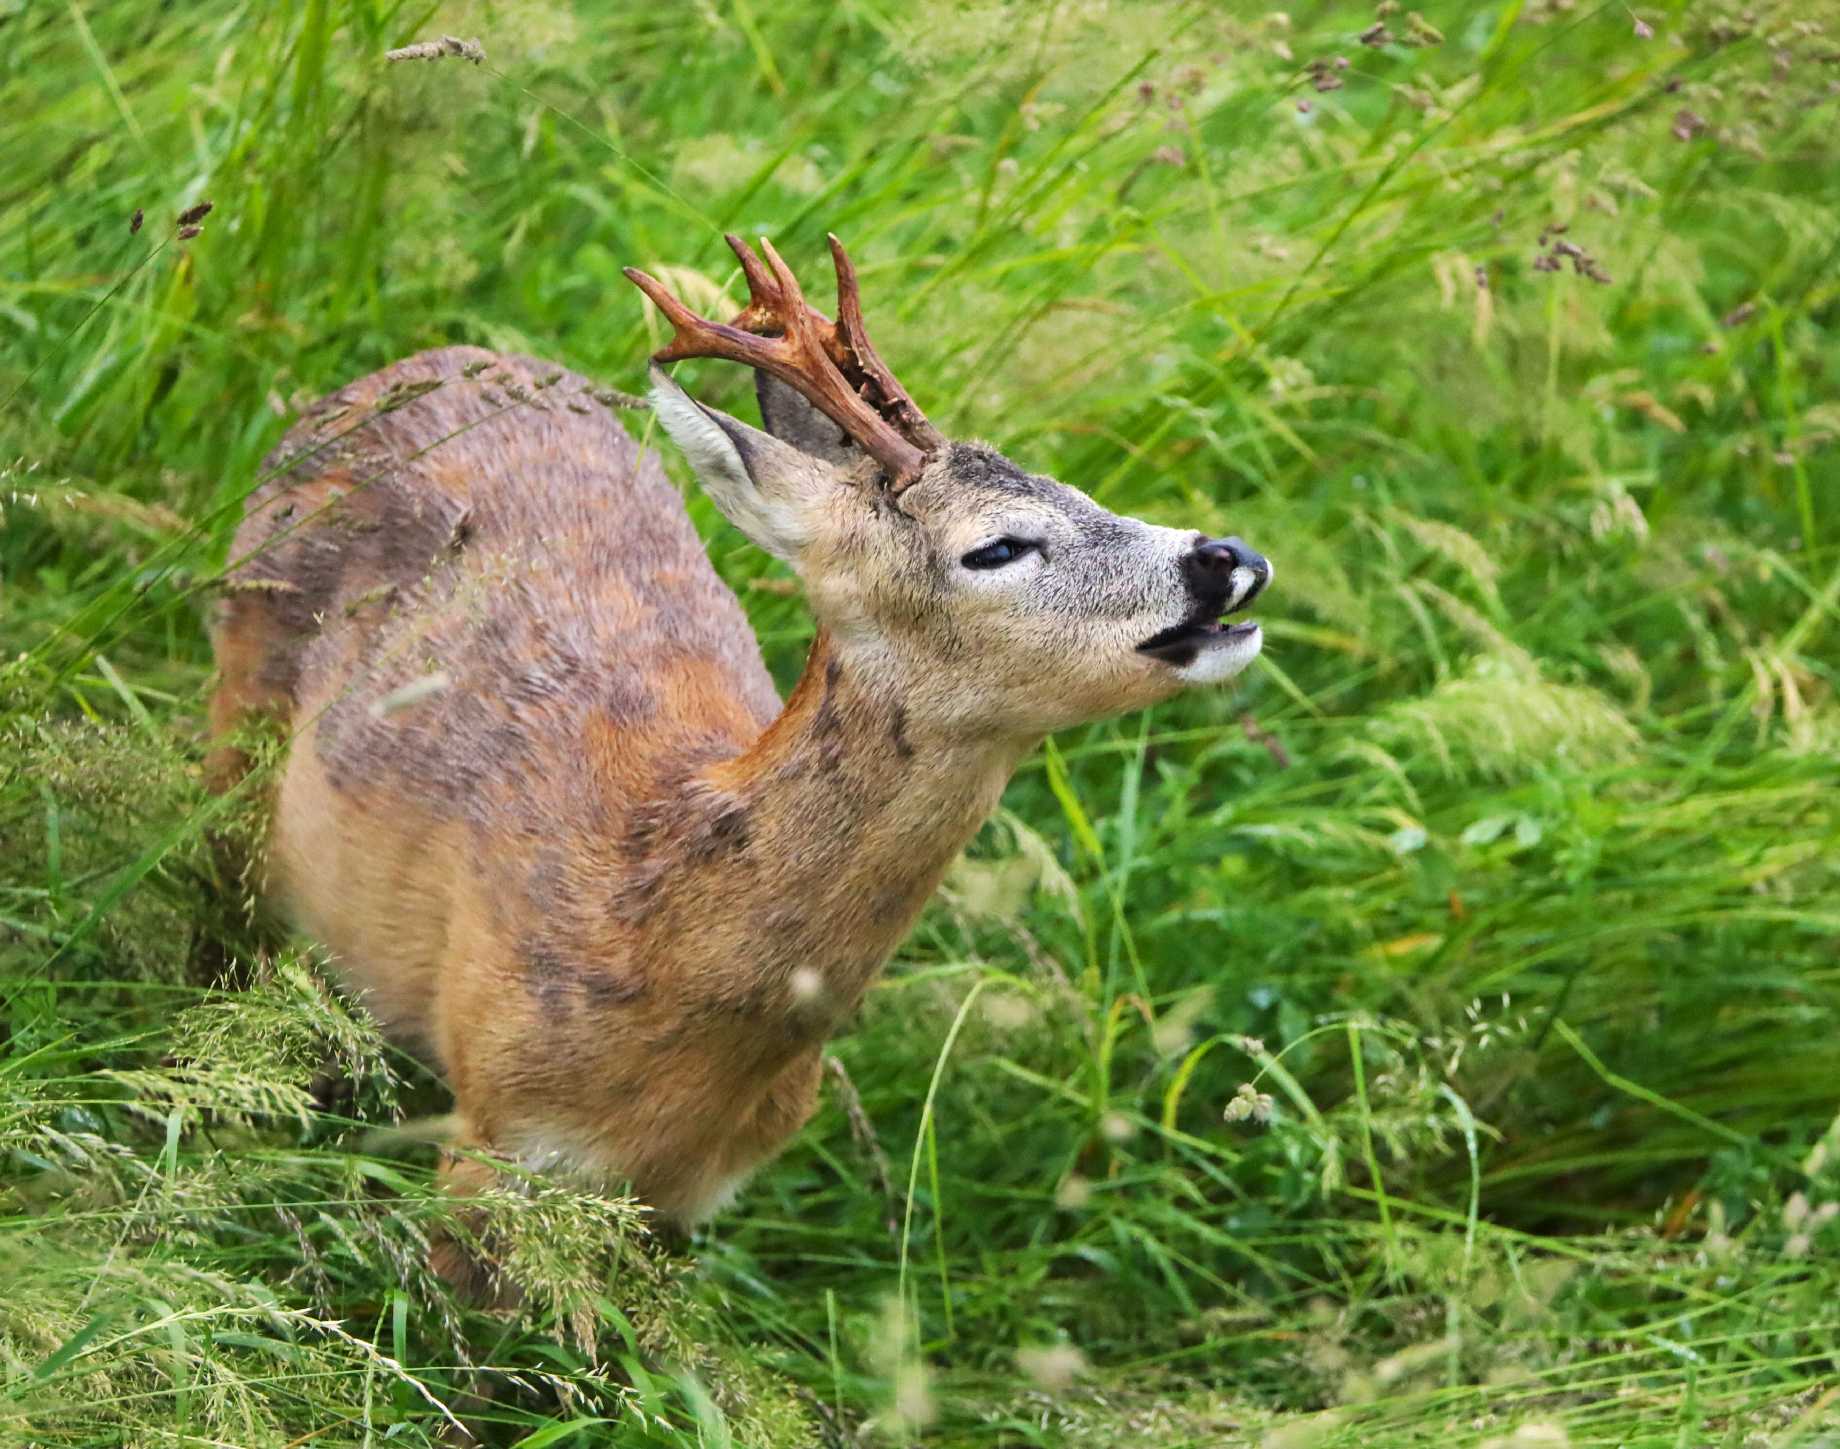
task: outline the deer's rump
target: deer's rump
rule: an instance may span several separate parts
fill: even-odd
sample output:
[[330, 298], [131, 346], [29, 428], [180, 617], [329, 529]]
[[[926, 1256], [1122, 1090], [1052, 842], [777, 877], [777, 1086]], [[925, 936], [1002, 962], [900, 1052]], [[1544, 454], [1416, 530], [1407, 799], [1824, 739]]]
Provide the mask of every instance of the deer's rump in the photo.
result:
[[[463, 780], [502, 772], [547, 730], [591, 720], [644, 733], [677, 724], [751, 741], [780, 705], [740, 606], [715, 573], [655, 455], [644, 453], [589, 394], [586, 379], [533, 360], [453, 347], [416, 355], [322, 399], [270, 456], [234, 542], [228, 594], [217, 624], [220, 651], [253, 657], [220, 660], [227, 680], [287, 717], [315, 698], [323, 712], [292, 720], [336, 769], [356, 779], [402, 770], [406, 782], [443, 795]], [[379, 400], [437, 379], [440, 387], [379, 414]]]
[[[220, 732], [251, 713], [276, 716], [292, 735], [270, 838], [272, 890], [293, 915], [368, 978], [395, 958], [428, 971], [456, 925], [455, 881], [513, 915], [539, 915], [568, 891], [566, 879], [543, 879], [545, 862], [618, 857], [626, 818], [703, 766], [744, 749], [780, 707], [739, 603], [711, 568], [674, 488], [576, 376], [531, 360], [457, 347], [418, 355], [348, 386], [317, 405], [273, 453], [235, 541], [228, 589], [214, 632], [222, 681], [212, 714]], [[432, 379], [441, 385], [388, 411], [378, 405]], [[413, 1016], [413, 1001], [394, 1011], [384, 991], [384, 1016]]]

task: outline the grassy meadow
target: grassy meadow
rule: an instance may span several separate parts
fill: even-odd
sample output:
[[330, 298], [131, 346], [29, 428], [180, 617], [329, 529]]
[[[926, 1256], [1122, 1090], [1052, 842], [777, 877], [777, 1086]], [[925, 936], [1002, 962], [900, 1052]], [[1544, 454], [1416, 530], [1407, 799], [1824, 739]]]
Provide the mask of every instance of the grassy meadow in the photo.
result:
[[[1125, 0], [622, 4], [614, 0], [0, 0], [0, 1446], [608, 1445], [1301, 1446], [1687, 1449], [1840, 1446], [1840, 7], [1823, 0], [1242, 5]], [[1264, 659], [1231, 688], [1055, 739], [1030, 762], [845, 1036], [818, 1117], [687, 1249], [657, 1243], [632, 1203], [537, 1179], [488, 1201], [525, 1306], [491, 1314], [452, 1303], [423, 1268], [442, 1089], [333, 992], [307, 941], [264, 952], [208, 840], [260, 826], [251, 799], [212, 800], [200, 785], [209, 610], [243, 495], [305, 401], [416, 349], [459, 341], [542, 355], [629, 390], [662, 334], [618, 269], [643, 265], [701, 305], [743, 297], [722, 231], [771, 236], [822, 301], [827, 229], [857, 256], [876, 342], [935, 421], [1149, 519], [1245, 536], [1275, 561]], [[788, 685], [811, 629], [786, 575], [692, 495], [689, 507]], [[447, 34], [480, 41], [485, 59], [385, 62], [386, 50]], [[702, 397], [750, 415], [738, 368], [689, 365]], [[253, 962], [248, 991], [206, 990], [200, 960]]]

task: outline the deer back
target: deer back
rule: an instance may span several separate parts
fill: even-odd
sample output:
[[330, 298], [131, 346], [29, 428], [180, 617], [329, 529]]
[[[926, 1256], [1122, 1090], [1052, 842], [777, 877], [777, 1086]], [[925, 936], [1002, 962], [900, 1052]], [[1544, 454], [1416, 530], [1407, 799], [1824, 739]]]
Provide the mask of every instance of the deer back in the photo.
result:
[[[462, 827], [471, 872], [495, 878], [507, 898], [556, 903], [576, 862], [600, 856], [688, 775], [751, 744], [780, 708], [739, 602], [713, 571], [675, 488], [576, 375], [533, 360], [451, 347], [417, 355], [338, 391], [314, 406], [271, 456], [239, 530], [215, 634], [222, 679], [213, 719], [220, 733], [254, 712], [284, 720], [311, 769], [289, 768], [288, 789], [310, 774], [320, 799], [291, 806], [297, 816], [338, 816], [338, 852], [295, 849], [292, 874], [337, 870], [357, 818], [417, 820], [408, 849], [433, 823]], [[285, 878], [276, 884], [293, 901], [332, 890]], [[243, 762], [222, 752], [213, 764], [222, 784]]]

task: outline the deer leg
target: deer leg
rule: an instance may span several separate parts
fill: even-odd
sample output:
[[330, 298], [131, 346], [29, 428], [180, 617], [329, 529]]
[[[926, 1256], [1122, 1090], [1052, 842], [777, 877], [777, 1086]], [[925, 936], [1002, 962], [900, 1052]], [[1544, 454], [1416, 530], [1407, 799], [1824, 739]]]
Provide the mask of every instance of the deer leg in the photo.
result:
[[[247, 748], [252, 730], [278, 728], [290, 705], [286, 692], [263, 682], [263, 664], [277, 646], [272, 630], [254, 603], [245, 601], [225, 601], [214, 627], [214, 644], [219, 660], [219, 680], [209, 704], [209, 744], [204, 763], [205, 786], [214, 796], [254, 790], [272, 792], [272, 782], [247, 779], [253, 762]], [[245, 899], [255, 890], [262, 865], [250, 831], [219, 823], [207, 829], [214, 893], [224, 924], [220, 930], [205, 922], [195, 922], [187, 974], [196, 986], [239, 989], [249, 984], [249, 967], [232, 954], [229, 924], [245, 915]], [[268, 921], [252, 919], [242, 923], [250, 927], [251, 948], [280, 948], [285, 936]], [[257, 802], [240, 802], [231, 809], [262, 809]]]
[[429, 1268], [447, 1283], [458, 1299], [471, 1306], [485, 1308], [514, 1308], [522, 1298], [515, 1287], [501, 1281], [491, 1257], [493, 1247], [486, 1232], [484, 1211], [465, 1205], [496, 1184], [500, 1173], [493, 1163], [474, 1154], [490, 1150], [472, 1129], [464, 1127], [444, 1154], [437, 1178], [440, 1189], [457, 1203], [452, 1210], [460, 1231], [440, 1230], [430, 1237]]
[[790, 1061], [772, 1081], [746, 1120], [746, 1130], [735, 1138], [723, 1162], [722, 1183], [711, 1195], [717, 1203], [727, 1200], [745, 1177], [761, 1164], [771, 1159], [816, 1111], [822, 1067], [822, 1048], [814, 1047]]
[[811, 1118], [816, 1109], [822, 1068], [822, 1048], [814, 1047], [791, 1061], [774, 1080], [754, 1113], [754, 1124], [761, 1151], [757, 1161], [770, 1156]]

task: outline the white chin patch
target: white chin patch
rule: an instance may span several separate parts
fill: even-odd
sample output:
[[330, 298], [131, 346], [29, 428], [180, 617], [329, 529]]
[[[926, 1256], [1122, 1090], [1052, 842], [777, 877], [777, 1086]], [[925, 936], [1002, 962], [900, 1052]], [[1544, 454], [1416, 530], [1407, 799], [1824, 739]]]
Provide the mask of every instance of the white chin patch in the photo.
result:
[[1185, 685], [1200, 686], [1222, 683], [1243, 671], [1260, 653], [1263, 640], [1262, 628], [1252, 623], [1245, 631], [1210, 641], [1203, 647], [1193, 662], [1176, 671], [1177, 676]]

